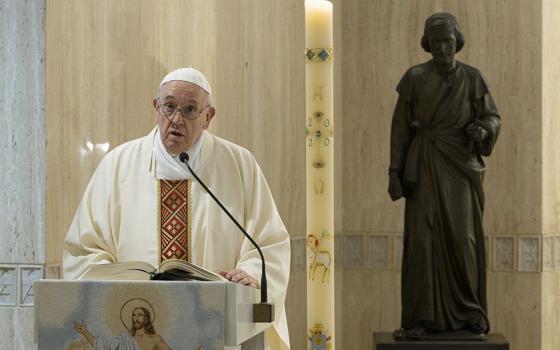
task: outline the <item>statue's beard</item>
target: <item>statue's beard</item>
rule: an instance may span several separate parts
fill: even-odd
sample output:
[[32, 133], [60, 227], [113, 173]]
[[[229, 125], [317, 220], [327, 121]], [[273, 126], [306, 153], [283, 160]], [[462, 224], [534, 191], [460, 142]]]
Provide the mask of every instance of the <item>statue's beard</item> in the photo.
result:
[[144, 324], [138, 321], [137, 321], [133, 323], [133, 329], [136, 330], [142, 329], [144, 325], [142, 325]]

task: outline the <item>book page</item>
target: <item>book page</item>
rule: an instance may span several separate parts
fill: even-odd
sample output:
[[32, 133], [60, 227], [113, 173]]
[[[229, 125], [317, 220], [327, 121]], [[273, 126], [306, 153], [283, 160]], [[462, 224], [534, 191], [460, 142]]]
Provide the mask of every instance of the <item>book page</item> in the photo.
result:
[[158, 272], [164, 272], [171, 269], [177, 269], [188, 272], [190, 274], [192, 274], [194, 279], [213, 281], [227, 281], [226, 279], [219, 275], [194, 264], [183, 260], [174, 259], [170, 259], [161, 263], [158, 268]]
[[133, 261], [131, 262], [121, 262], [117, 263], [93, 265], [90, 269], [82, 278], [84, 280], [150, 280], [150, 273], [154, 271], [155, 267], [146, 262], [138, 261]]

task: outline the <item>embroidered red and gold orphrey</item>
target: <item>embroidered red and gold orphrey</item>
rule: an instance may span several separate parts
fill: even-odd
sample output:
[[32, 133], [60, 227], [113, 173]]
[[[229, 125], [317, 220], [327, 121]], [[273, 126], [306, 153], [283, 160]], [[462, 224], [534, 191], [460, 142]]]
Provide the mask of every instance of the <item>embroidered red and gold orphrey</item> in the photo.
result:
[[160, 180], [161, 192], [161, 250], [161, 261], [169, 259], [174, 259], [189, 260], [188, 253], [188, 180]]

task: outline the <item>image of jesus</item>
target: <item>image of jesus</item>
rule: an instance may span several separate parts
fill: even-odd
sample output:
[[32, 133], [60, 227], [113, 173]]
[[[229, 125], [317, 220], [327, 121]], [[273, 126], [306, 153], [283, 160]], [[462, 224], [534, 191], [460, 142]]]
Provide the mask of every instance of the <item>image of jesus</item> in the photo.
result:
[[169, 350], [171, 349], [162, 337], [156, 333], [149, 310], [143, 307], [135, 307], [132, 312], [130, 329], [114, 337], [99, 336], [95, 336], [89, 331], [84, 323], [74, 323], [74, 327], [77, 332], [83, 335], [89, 344], [93, 346], [94, 350], [109, 350], [113, 349], [134, 350]]

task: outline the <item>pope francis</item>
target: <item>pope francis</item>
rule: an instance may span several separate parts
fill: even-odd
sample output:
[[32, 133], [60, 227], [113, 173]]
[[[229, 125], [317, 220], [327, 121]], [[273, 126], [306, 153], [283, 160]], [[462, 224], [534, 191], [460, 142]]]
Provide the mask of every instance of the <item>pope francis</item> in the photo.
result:
[[258, 253], [202, 187], [195, 181], [187, 168], [179, 159], [180, 152], [188, 152], [189, 164], [261, 247], [266, 260], [269, 301], [275, 304], [275, 321], [265, 336], [271, 349], [289, 349], [289, 339], [284, 305], [290, 269], [290, 238], [278, 213], [263, 173], [250, 152], [241, 147], [211, 134], [206, 130], [215, 114], [210, 84], [201, 72], [192, 68], [180, 68], [163, 77], [153, 104], [158, 125], [146, 136], [120, 145], [106, 155], [97, 168], [86, 189], [64, 242], [63, 277], [69, 279], [80, 279], [92, 264], [143, 260], [156, 266], [164, 260], [172, 258], [188, 260], [207, 269], [221, 274], [229, 280], [259, 288], [261, 262]]

